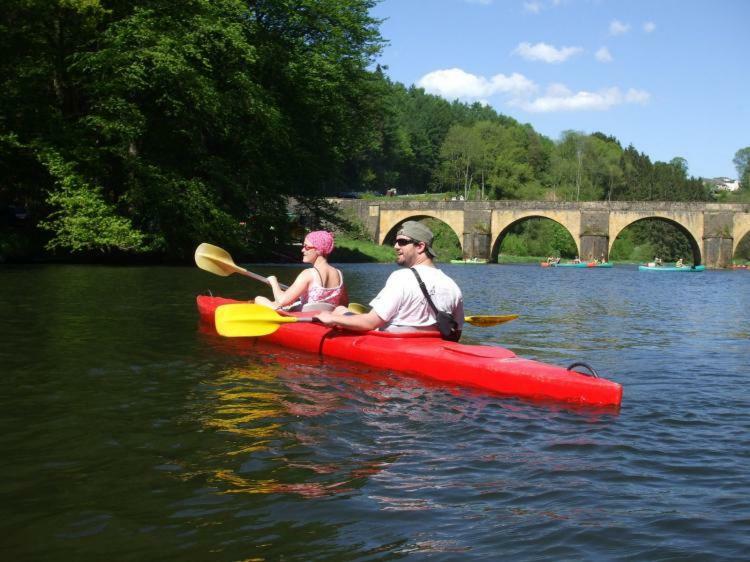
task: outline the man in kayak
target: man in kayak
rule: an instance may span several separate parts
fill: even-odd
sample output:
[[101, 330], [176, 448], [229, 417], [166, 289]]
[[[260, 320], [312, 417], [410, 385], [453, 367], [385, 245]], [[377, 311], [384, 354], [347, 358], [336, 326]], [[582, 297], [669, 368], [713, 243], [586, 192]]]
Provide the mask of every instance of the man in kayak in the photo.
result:
[[456, 337], [460, 337], [464, 319], [463, 300], [461, 290], [453, 280], [435, 266], [433, 260], [436, 256], [432, 248], [433, 234], [424, 224], [414, 221], [406, 221], [398, 231], [395, 239], [396, 262], [405, 269], [393, 272], [380, 292], [370, 303], [372, 310], [364, 314], [353, 315], [341, 307], [332, 312], [323, 312], [316, 317], [324, 324], [357, 331], [378, 330], [394, 332], [435, 331], [437, 322], [436, 315], [420, 287], [417, 277], [411, 269], [417, 272], [436, 308], [452, 317], [456, 324]]

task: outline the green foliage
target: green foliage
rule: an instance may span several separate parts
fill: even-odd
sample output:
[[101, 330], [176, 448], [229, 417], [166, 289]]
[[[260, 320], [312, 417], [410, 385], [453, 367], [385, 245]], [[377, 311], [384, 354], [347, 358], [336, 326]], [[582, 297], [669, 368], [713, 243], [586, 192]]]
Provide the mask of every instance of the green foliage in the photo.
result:
[[[234, 240], [252, 254], [287, 236], [286, 195], [317, 195], [340, 186], [349, 167], [348, 155], [368, 143], [374, 111], [382, 96], [368, 67], [381, 46], [376, 20], [369, 16], [372, 0], [302, 0], [298, 2], [218, 0], [196, 0], [174, 3], [139, 0], [107, 4], [92, 0], [8, 0], [0, 17], [0, 81], [0, 152], [11, 157], [0, 164], [0, 203], [23, 200], [40, 220], [52, 210], [57, 214], [41, 222], [55, 233], [50, 247], [71, 251], [147, 251], [187, 257], [199, 240]], [[41, 151], [53, 151], [72, 167], [56, 176], [34, 156]], [[98, 245], [96, 232], [84, 229], [104, 226], [109, 235]], [[72, 209], [82, 211], [87, 220], [74, 220]], [[75, 181], [61, 181], [60, 175], [69, 176], [75, 169]]]
[[[746, 147], [737, 151], [733, 159], [733, 162], [736, 168], [740, 184], [741, 189], [744, 193], [741, 195], [745, 196], [750, 193], [750, 147]], [[750, 200], [748, 197], [744, 197], [743, 202]]]
[[687, 234], [675, 225], [658, 219], [646, 219], [633, 224], [620, 233], [614, 243], [610, 255], [611, 259], [616, 260], [643, 261], [652, 261], [655, 257], [659, 257], [665, 261], [676, 261], [679, 257], [685, 258], [692, 255], [692, 250]]
[[390, 263], [395, 261], [395, 252], [391, 246], [379, 245], [367, 240], [349, 238], [348, 236], [338, 234], [335, 241], [336, 247], [330, 261], [335, 263], [348, 262], [371, 262]]
[[[624, 261], [633, 259], [636, 254], [635, 250], [636, 246], [633, 240], [632, 232], [628, 229], [626, 229], [620, 233], [612, 245], [609, 255], [610, 260], [615, 261]], [[652, 252], [648, 251], [650, 255]]]
[[525, 256], [531, 255], [527, 248], [524, 238], [520, 235], [509, 232], [503, 240], [500, 250], [500, 255]]
[[552, 220], [540, 218], [531, 218], [518, 223], [503, 237], [500, 249], [500, 255], [527, 256], [554, 256], [566, 258], [574, 258], [577, 252], [575, 242], [569, 232], [560, 224]]
[[735, 252], [734, 257], [735, 261], [743, 261], [747, 262], [750, 261], [750, 234], [748, 234], [740, 241]]
[[440, 261], [446, 262], [452, 259], [463, 258], [459, 238], [450, 227], [445, 223], [436, 219], [427, 218], [421, 221], [430, 228], [434, 236], [434, 240], [432, 246]]
[[42, 227], [53, 232], [53, 236], [46, 246], [51, 250], [62, 248], [72, 252], [117, 250], [137, 252], [145, 249], [143, 234], [133, 228], [130, 220], [118, 215], [113, 207], [104, 200], [101, 187], [90, 186], [73, 170], [73, 166], [54, 153], [46, 153], [42, 157], [45, 164], [56, 181], [58, 189], [49, 194], [48, 202], [55, 210], [46, 221], [42, 221]]

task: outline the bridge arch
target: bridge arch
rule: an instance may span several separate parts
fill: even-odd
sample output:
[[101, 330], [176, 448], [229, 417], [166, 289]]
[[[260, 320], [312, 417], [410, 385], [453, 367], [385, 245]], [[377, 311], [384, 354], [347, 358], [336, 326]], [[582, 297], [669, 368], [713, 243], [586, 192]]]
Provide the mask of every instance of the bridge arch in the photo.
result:
[[464, 250], [463, 231], [463, 211], [415, 212], [413, 210], [403, 211], [386, 211], [381, 209], [380, 216], [378, 243], [382, 245], [388, 243], [393, 244], [398, 229], [402, 224], [408, 220], [413, 220], [418, 221], [422, 219], [429, 218], [438, 220], [448, 225], [457, 237], [462, 251]]
[[526, 213], [510, 222], [499, 232], [495, 236], [494, 232], [491, 240], [490, 261], [495, 264], [498, 260], [502, 242], [509, 231], [518, 224], [527, 220], [534, 219], [548, 219], [562, 226], [571, 237], [576, 247], [577, 254], [580, 255], [580, 247], [578, 238], [570, 229], [566, 224], [544, 213]]
[[496, 262], [497, 260], [502, 239], [511, 228], [520, 222], [533, 218], [543, 218], [551, 220], [561, 225], [572, 237], [576, 246], [576, 250], [579, 256], [581, 251], [579, 235], [581, 228], [580, 212], [568, 210], [524, 210], [520, 209], [511, 213], [494, 210], [492, 214], [491, 251], [491, 261]]
[[750, 232], [750, 213], [743, 214], [743, 216], [735, 215], [735, 224], [733, 238], [732, 256], [734, 256], [740, 243]]
[[702, 256], [701, 245], [693, 232], [681, 222], [669, 217], [657, 214], [653, 214], [636, 218], [627, 223], [618, 221], [610, 221], [610, 232], [608, 250], [609, 254], [617, 237], [626, 228], [636, 223], [648, 220], [657, 220], [668, 223], [674, 227], [684, 235], [688, 241], [693, 255], [693, 262], [696, 266], [703, 262]]

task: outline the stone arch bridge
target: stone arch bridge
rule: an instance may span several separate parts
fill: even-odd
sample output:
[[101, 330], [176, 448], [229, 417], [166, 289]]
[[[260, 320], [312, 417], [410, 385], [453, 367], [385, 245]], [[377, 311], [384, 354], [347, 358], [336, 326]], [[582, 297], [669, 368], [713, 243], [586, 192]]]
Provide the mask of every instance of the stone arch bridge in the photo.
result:
[[613, 243], [622, 230], [635, 222], [646, 219], [658, 219], [673, 224], [686, 235], [691, 244], [694, 263], [713, 268], [728, 267], [738, 244], [750, 231], [750, 204], [652, 202], [554, 202], [532, 201], [442, 201], [330, 199], [343, 210], [358, 217], [365, 225], [373, 240], [380, 244], [392, 241], [398, 228], [404, 221], [431, 217], [446, 223], [457, 234], [465, 258], [496, 259], [503, 237], [516, 223], [531, 218], [548, 218], [562, 225], [572, 236], [582, 259], [604, 256], [608, 258]]

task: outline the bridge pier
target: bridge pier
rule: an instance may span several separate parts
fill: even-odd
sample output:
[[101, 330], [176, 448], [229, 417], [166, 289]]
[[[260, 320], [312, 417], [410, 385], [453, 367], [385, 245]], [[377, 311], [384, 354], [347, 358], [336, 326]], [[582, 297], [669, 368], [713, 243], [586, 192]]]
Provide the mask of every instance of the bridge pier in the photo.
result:
[[703, 240], [703, 245], [704, 265], [709, 268], [723, 268], [730, 267], [732, 263], [733, 251], [733, 238], [720, 237], [716, 236], [705, 236]]
[[733, 239], [732, 235], [734, 223], [734, 215], [730, 212], [720, 212], [708, 212], [704, 213], [704, 224], [703, 247], [704, 264], [710, 268], [721, 268], [728, 267], [732, 264], [733, 250]]
[[485, 208], [476, 209], [474, 205], [466, 205], [464, 213], [463, 236], [462, 244], [463, 250], [463, 257], [467, 259], [490, 259], [491, 255], [491, 231], [492, 211]]
[[490, 259], [490, 254], [491, 250], [490, 245], [490, 236], [489, 234], [473, 232], [463, 234], [463, 254], [465, 259], [472, 259], [476, 258], [481, 259]]
[[608, 236], [598, 235], [581, 235], [580, 240], [580, 256], [581, 260], [590, 261], [594, 259], [604, 259], [604, 261], [608, 261], [608, 252], [609, 240]]
[[581, 260], [590, 261], [596, 259], [601, 259], [608, 260], [609, 236], [609, 211], [596, 211], [586, 210], [581, 212], [581, 220], [579, 240], [579, 248]]

